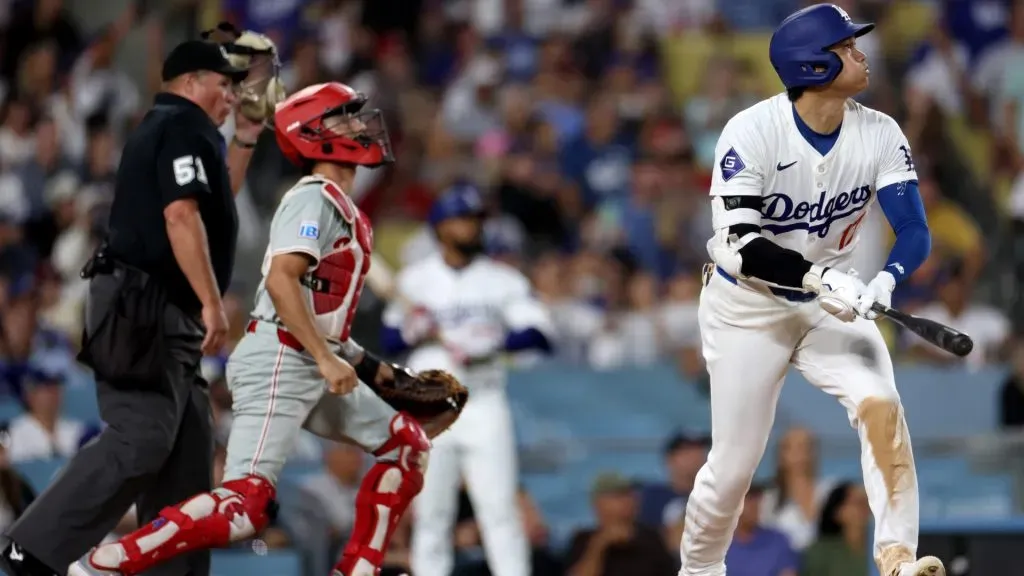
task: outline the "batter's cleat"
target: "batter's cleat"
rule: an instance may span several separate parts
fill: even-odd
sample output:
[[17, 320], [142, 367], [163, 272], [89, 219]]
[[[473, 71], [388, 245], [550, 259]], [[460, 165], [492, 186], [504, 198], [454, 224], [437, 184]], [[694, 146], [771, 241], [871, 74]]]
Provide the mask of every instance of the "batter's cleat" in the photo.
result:
[[903, 564], [895, 576], [946, 576], [946, 572], [941, 560], [933, 556], [925, 556], [913, 563], [907, 563]]
[[121, 572], [107, 568], [104, 568], [94, 565], [91, 559], [95, 549], [93, 549], [82, 558], [70, 565], [66, 576], [122, 576]]

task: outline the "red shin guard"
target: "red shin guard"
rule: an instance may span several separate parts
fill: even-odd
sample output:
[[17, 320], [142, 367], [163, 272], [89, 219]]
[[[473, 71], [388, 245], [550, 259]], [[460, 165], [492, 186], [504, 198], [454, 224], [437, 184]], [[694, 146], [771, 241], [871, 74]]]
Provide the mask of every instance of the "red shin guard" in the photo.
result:
[[341, 560], [334, 568], [346, 576], [375, 576], [383, 563], [385, 552], [402, 516], [415, 496], [419, 493], [423, 485], [423, 476], [430, 444], [425, 433], [417, 422], [407, 415], [399, 413], [391, 423], [392, 438], [374, 454], [387, 460], [377, 462], [369, 471], [361, 484], [356, 500], [355, 521], [351, 536], [345, 548]]
[[192, 498], [178, 506], [165, 508], [157, 519], [117, 541], [124, 548], [124, 557], [117, 566], [111, 566], [104, 557], [106, 547], [101, 547], [93, 553], [91, 560], [96, 567], [116, 570], [127, 576], [138, 574], [172, 558], [199, 549], [224, 547], [233, 542], [253, 537], [263, 530], [269, 522], [268, 510], [276, 494], [275, 488], [265, 479], [253, 475], [242, 479], [225, 482], [221, 488]]

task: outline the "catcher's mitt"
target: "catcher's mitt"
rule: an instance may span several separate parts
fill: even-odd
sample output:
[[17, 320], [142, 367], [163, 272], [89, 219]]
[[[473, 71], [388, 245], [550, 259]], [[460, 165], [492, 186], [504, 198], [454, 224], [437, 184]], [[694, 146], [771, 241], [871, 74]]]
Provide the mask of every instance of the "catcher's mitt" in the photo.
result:
[[380, 397], [397, 410], [411, 415], [421, 423], [429, 438], [434, 438], [454, 423], [460, 414], [468, 398], [468, 390], [451, 374], [442, 370], [428, 370], [416, 373], [397, 366], [392, 366], [395, 376], [394, 380], [383, 384], [368, 383]]
[[219, 43], [224, 47], [233, 66], [247, 69], [249, 74], [240, 87], [240, 110], [245, 117], [254, 122], [265, 122], [272, 120], [277, 103], [286, 98], [286, 91], [280, 78], [281, 64], [275, 43], [265, 35], [250, 31], [240, 31], [228, 22], [222, 22], [214, 29], [203, 32], [202, 37], [207, 40]]

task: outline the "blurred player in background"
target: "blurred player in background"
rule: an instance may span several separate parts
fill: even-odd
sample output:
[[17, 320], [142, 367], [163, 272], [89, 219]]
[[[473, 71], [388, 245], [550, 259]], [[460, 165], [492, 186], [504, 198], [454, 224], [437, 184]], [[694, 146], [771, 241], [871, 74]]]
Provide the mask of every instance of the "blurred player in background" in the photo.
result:
[[429, 222], [438, 237], [440, 251], [398, 273], [395, 297], [384, 314], [385, 349], [392, 354], [412, 349], [408, 364], [413, 370], [442, 369], [454, 373], [472, 394], [459, 421], [435, 442], [421, 498], [416, 498], [411, 563], [415, 576], [448, 576], [453, 568], [453, 534], [460, 480], [464, 479], [480, 529], [490, 571], [496, 576], [527, 576], [530, 572], [529, 546], [522, 528], [516, 497], [518, 473], [513, 423], [505, 391], [507, 374], [502, 357], [506, 352], [551, 351], [552, 323], [547, 310], [531, 296], [528, 280], [513, 268], [483, 255], [483, 202], [476, 188], [458, 185], [444, 193], [430, 209]]
[[[943, 564], [935, 557], [917, 558], [919, 510], [917, 481], [910, 440], [886, 344], [875, 322], [874, 303], [889, 305], [895, 284], [911, 275], [930, 253], [930, 238], [908, 141], [894, 120], [851, 99], [869, 85], [869, 67], [857, 45], [857, 38], [873, 30], [874, 24], [855, 24], [840, 7], [819, 3], [791, 15], [777, 28], [770, 42], [770, 58], [787, 91], [739, 113], [728, 122], [718, 142], [711, 190], [715, 235], [707, 244], [715, 266], [706, 270], [698, 315], [711, 383], [712, 448], [688, 501], [681, 550], [681, 576], [720, 576], [726, 573], [724, 559], [748, 490], [771, 433], [777, 399], [791, 363], [813, 384], [840, 399], [860, 437], [864, 480], [875, 520], [874, 556], [882, 576], [944, 576]], [[866, 285], [849, 270], [849, 260], [858, 243], [860, 224], [876, 199], [897, 237], [885, 267]]]
[[358, 166], [376, 167], [393, 161], [389, 138], [378, 110], [363, 110], [366, 99], [343, 84], [331, 83], [308, 86], [278, 106], [275, 116], [277, 139], [284, 155], [307, 173], [282, 199], [273, 218], [261, 283], [247, 333], [234, 351], [228, 363], [228, 384], [233, 396], [233, 422], [227, 449], [224, 481], [221, 487], [163, 511], [160, 518], [112, 544], [102, 546], [71, 567], [70, 575], [137, 574], [171, 558], [198, 549], [223, 546], [258, 535], [270, 521], [280, 473], [302, 427], [325, 438], [357, 444], [378, 459], [360, 485], [352, 534], [334, 576], [377, 576], [388, 543], [404, 511], [423, 485], [423, 472], [430, 444], [426, 432], [415, 419], [392, 408], [365, 383], [399, 379], [401, 369], [375, 358], [348, 337], [372, 250], [372, 232], [368, 219], [342, 191], [350, 189]]

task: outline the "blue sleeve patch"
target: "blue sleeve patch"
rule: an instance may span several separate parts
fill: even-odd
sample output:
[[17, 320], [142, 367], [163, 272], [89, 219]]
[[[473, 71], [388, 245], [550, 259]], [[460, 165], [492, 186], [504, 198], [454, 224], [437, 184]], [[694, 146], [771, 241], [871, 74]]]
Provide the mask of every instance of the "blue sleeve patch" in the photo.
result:
[[318, 222], [314, 221], [307, 221], [309, 220], [300, 222], [298, 234], [300, 238], [306, 238], [315, 240], [319, 238], [319, 231]]
[[721, 160], [720, 165], [721, 170], [724, 181], [728, 181], [747, 167], [734, 148], [730, 148]]

